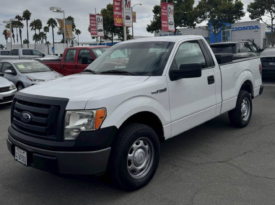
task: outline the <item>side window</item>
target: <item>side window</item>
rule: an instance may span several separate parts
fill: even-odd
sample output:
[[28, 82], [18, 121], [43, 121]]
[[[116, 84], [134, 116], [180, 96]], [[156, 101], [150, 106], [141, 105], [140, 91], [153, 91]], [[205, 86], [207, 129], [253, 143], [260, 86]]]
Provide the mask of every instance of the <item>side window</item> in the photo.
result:
[[9, 55], [9, 51], [1, 51], [1, 55]]
[[88, 62], [89, 64], [94, 60], [89, 50], [87, 49], [82, 49], [79, 51], [78, 58], [78, 62], [81, 62], [82, 57], [84, 56], [88, 58]]
[[44, 55], [40, 52], [36, 50], [32, 50], [33, 55], [39, 56], [43, 56]]
[[33, 55], [32, 51], [30, 50], [25, 50], [25, 48], [22, 52], [23, 55]]
[[252, 52], [251, 47], [250, 49], [249, 43], [245, 42], [247, 43], [240, 43], [240, 51], [241, 53]]
[[171, 69], [179, 70], [181, 65], [184, 64], [190, 64], [197, 63], [201, 64], [202, 68], [206, 68], [206, 60], [204, 56], [198, 41], [189, 41], [191, 42], [186, 42], [180, 45], [178, 50], [176, 54], [172, 64]]
[[256, 45], [251, 42], [249, 44], [252, 51], [253, 52], [257, 53], [258, 51], [258, 47], [257, 49]]
[[66, 54], [65, 61], [68, 62], [74, 62], [75, 57], [76, 53], [76, 49], [69, 49]]
[[15, 70], [11, 64], [9, 63], [4, 63], [2, 69], [3, 74], [6, 70], [10, 70], [15, 71]]
[[19, 49], [14, 49], [11, 51], [11, 55], [19, 55], [18, 50]]
[[2, 65], [4, 64], [0, 62], [0, 73], [4, 73], [2, 71]]

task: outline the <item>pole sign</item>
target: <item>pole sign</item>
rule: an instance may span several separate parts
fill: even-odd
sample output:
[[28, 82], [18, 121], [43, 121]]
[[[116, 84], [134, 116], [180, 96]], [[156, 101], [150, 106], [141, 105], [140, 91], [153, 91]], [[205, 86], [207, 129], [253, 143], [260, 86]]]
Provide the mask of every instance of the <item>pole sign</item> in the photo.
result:
[[91, 36], [97, 36], [97, 24], [96, 15], [95, 14], [91, 14], [89, 15], [90, 21], [90, 32]]
[[6, 34], [7, 38], [10, 38], [11, 34], [10, 36], [10, 30], [6, 30]]
[[163, 2], [161, 4], [161, 19], [162, 31], [174, 32], [175, 31], [174, 24], [174, 5], [169, 3]]
[[97, 36], [102, 37], [104, 37], [104, 33], [103, 22], [103, 16], [98, 14], [97, 16], [96, 14], [97, 28]]
[[123, 0], [125, 1], [124, 10], [125, 8], [124, 15], [125, 13], [124, 20], [124, 25], [128, 27], [132, 27], [132, 13], [131, 4], [131, 0]]
[[136, 12], [133, 12], [132, 10], [133, 22], [134, 23], [136, 23]]
[[117, 26], [123, 26], [123, 22], [122, 7], [122, 0], [113, 0], [113, 5], [114, 21], [114, 25]]

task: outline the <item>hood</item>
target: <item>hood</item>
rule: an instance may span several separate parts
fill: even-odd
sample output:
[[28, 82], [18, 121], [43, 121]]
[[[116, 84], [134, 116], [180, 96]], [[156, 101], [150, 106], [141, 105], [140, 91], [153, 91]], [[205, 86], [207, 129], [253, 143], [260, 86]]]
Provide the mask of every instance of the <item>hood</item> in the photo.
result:
[[54, 80], [58, 78], [62, 77], [62, 75], [54, 71], [48, 71], [50, 72], [45, 72], [29, 73], [23, 73], [26, 75], [32, 78], [38, 79], [41, 80], [45, 80], [46, 82], [49, 81]]
[[0, 88], [7, 87], [8, 87], [13, 84], [13, 83], [4, 78], [0, 76]]
[[49, 82], [38, 85], [33, 86], [23, 90], [21, 92], [35, 95], [52, 97], [65, 98], [70, 99], [70, 101], [73, 101], [86, 104], [89, 99], [97, 97], [106, 95], [109, 93], [113, 93], [128, 88], [132, 86], [137, 86], [148, 79], [148, 76], [130, 76], [108, 75], [102, 75], [82, 74], [78, 74], [65, 77]]

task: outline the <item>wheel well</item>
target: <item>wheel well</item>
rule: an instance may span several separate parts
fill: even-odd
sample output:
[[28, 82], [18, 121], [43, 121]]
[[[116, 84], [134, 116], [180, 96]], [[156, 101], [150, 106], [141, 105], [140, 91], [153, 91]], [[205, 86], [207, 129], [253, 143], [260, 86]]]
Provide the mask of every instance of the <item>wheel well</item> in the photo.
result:
[[162, 142], [165, 140], [164, 135], [163, 126], [159, 118], [154, 114], [150, 112], [140, 112], [142, 113], [138, 113], [128, 118], [122, 125], [122, 126], [126, 124], [133, 123], [137, 123], [144, 124], [152, 128], [157, 134], [159, 138], [159, 141]]
[[19, 82], [16, 83], [16, 87], [18, 87], [19, 84], [25, 85], [23, 83], [19, 81]]
[[241, 88], [241, 90], [244, 90], [251, 94], [251, 97], [254, 98], [253, 87], [252, 83], [250, 82], [252, 81], [246, 80], [248, 81], [244, 82]]

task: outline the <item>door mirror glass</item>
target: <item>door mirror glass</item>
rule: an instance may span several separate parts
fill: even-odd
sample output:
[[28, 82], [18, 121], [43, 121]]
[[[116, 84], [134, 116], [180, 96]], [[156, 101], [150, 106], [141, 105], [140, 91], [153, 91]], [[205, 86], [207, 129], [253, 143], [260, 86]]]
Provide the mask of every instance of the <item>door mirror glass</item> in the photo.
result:
[[8, 69], [7, 70], [6, 69], [4, 73], [6, 74], [10, 74], [13, 75], [14, 73], [12, 70]]
[[81, 64], [88, 64], [88, 57], [86, 56], [82, 56], [81, 60]]
[[173, 82], [174, 81], [185, 78], [197, 78], [201, 77], [202, 73], [202, 69], [201, 64], [195, 63], [197, 64], [184, 64], [180, 65], [180, 69], [178, 70], [171, 70], [170, 73], [170, 78]]
[[0, 76], [3, 77], [4, 75], [4, 73], [0, 73]]

